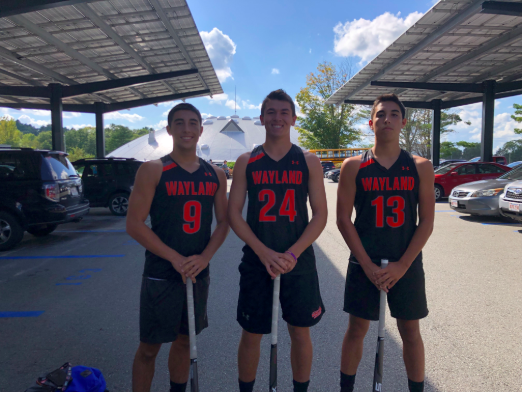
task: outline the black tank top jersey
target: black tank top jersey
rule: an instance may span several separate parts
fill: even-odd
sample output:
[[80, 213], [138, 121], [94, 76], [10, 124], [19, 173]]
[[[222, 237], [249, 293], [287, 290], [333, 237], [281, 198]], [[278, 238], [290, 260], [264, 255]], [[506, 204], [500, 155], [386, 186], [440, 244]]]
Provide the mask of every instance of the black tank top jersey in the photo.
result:
[[[161, 158], [163, 165], [163, 172], [156, 190], [150, 209], [151, 229], [163, 242], [183, 256], [197, 255], [202, 253], [210, 240], [214, 201], [215, 195], [219, 186], [219, 180], [216, 173], [211, 165], [200, 158], [200, 168], [191, 174], [173, 161], [171, 157], [168, 155]], [[147, 250], [144, 273], [144, 277], [173, 280], [181, 280], [181, 275], [173, 268], [171, 263]], [[208, 267], [199, 274], [203, 277], [208, 275]]]
[[[407, 249], [417, 227], [417, 214], [419, 187], [419, 177], [414, 160], [410, 153], [402, 150], [396, 162], [387, 170], [376, 161], [371, 149], [363, 154], [359, 170], [356, 179], [356, 191], [354, 207], [356, 212], [355, 227], [365, 249], [370, 258], [374, 260], [387, 259], [391, 261], [398, 261]], [[357, 261], [352, 253], [350, 260]]]
[[[303, 152], [298, 146], [293, 145], [289, 152], [278, 162], [271, 159], [260, 144], [252, 152], [246, 168], [248, 199], [247, 222], [256, 236], [264, 245], [277, 252], [284, 253], [299, 239], [308, 224], [308, 211], [307, 207], [309, 170]], [[302, 274], [315, 270], [315, 259], [313, 247], [309, 246], [301, 255], [295, 268], [288, 274]], [[245, 245], [243, 249], [244, 255], [242, 261], [250, 265], [265, 269], [258, 257], [249, 246]]]

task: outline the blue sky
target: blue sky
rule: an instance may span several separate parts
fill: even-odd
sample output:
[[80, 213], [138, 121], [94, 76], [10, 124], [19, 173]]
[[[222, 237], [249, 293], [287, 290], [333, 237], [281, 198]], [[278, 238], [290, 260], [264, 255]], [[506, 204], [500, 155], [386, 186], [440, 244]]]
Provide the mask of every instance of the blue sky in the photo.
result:
[[[259, 116], [260, 103], [269, 91], [283, 87], [293, 98], [305, 86], [307, 74], [316, 70], [318, 64], [326, 60], [338, 64], [346, 58], [351, 59], [356, 72], [392, 42], [435, 4], [433, 0], [406, 1], [402, 0], [391, 1], [375, 0], [370, 3], [343, 0], [326, 2], [287, 0], [283, 1], [267, 0], [260, 3], [234, 0], [188, 0], [189, 6], [223, 87], [224, 94], [211, 98], [201, 98], [186, 100], [196, 105], [204, 115], [229, 116], [234, 114], [234, 88], [237, 89], [237, 114], [241, 116]], [[150, 126], [159, 129], [166, 125], [166, 114], [175, 103], [169, 102], [105, 115], [105, 124], [115, 123], [135, 128]], [[517, 125], [511, 118], [513, 102], [522, 103], [521, 97], [497, 100], [495, 126], [496, 133], [494, 143], [495, 149], [507, 141], [515, 138], [513, 130]], [[481, 109], [480, 103], [456, 109], [463, 119], [472, 121], [471, 127], [463, 124], [456, 127], [456, 131], [445, 139], [452, 141], [480, 141]], [[29, 110], [17, 111], [0, 108], [0, 115], [7, 114], [25, 123], [30, 123], [36, 126], [50, 122], [50, 112]], [[64, 113], [64, 127], [76, 127], [95, 124], [94, 114]]]

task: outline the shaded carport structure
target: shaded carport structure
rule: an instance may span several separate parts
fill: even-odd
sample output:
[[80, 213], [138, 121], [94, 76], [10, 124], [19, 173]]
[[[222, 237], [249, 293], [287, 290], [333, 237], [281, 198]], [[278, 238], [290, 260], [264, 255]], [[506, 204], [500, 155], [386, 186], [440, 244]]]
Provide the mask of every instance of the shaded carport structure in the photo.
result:
[[432, 145], [431, 149], [433, 165], [439, 165], [440, 145], [441, 110], [469, 104], [482, 102], [481, 160], [491, 162], [493, 153], [494, 99], [522, 94], [522, 1], [442, 0], [433, 7], [416, 23], [330, 97], [326, 103], [337, 105], [342, 103], [372, 105], [375, 98], [382, 94], [393, 92], [399, 96], [407, 108], [433, 109]]
[[0, 108], [51, 110], [53, 150], [65, 150], [62, 111], [94, 113], [96, 117], [96, 147], [97, 157], [105, 156], [103, 114], [161, 102], [224, 93], [217, 77], [188, 6], [184, 0], [0, 0]]

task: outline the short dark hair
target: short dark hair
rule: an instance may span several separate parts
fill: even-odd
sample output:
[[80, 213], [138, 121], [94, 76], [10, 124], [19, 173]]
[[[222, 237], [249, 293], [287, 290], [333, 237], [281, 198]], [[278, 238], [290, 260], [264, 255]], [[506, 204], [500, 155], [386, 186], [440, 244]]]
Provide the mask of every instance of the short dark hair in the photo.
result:
[[291, 106], [292, 112], [292, 116], [296, 116], [295, 105], [291, 97], [282, 89], [278, 89], [269, 93], [263, 101], [262, 103], [261, 110], [261, 115], [264, 116], [264, 111], [269, 100], [276, 100], [289, 102]]
[[374, 116], [376, 108], [379, 103], [386, 102], [395, 102], [399, 107], [401, 111], [402, 116], [403, 120], [406, 116], [406, 109], [404, 105], [400, 100], [397, 95], [392, 93], [391, 93], [381, 95], [374, 101], [373, 106], [371, 112], [371, 119]]
[[197, 116], [201, 125], [202, 121], [202, 117], [200, 112], [196, 107], [189, 103], [180, 103], [172, 108], [169, 113], [168, 116], [168, 125], [170, 126], [173, 120], [174, 116], [174, 114], [178, 111], [182, 110], [186, 110], [194, 112]]

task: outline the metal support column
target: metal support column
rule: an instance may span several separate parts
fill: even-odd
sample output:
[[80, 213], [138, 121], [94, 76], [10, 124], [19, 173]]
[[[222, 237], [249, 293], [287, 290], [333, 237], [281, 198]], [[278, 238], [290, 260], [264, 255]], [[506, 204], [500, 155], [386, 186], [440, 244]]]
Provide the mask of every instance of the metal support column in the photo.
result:
[[483, 82], [484, 88], [483, 96], [482, 119], [481, 148], [481, 160], [485, 162], [491, 162], [493, 155], [493, 144], [494, 122], [494, 114], [495, 96], [496, 80], [488, 80]]
[[62, 113], [63, 109], [62, 100], [62, 84], [53, 83], [49, 85], [51, 92], [50, 104], [51, 108], [52, 132], [52, 150], [65, 151], [65, 142], [63, 128], [63, 118]]
[[105, 104], [101, 102], [95, 102], [96, 128], [96, 158], [105, 158], [105, 145], [104, 124], [103, 117], [105, 106]]
[[440, 165], [440, 145], [441, 123], [441, 104], [442, 100], [438, 99], [432, 101], [433, 107], [432, 133], [431, 138], [431, 157], [433, 166], [437, 166]]

